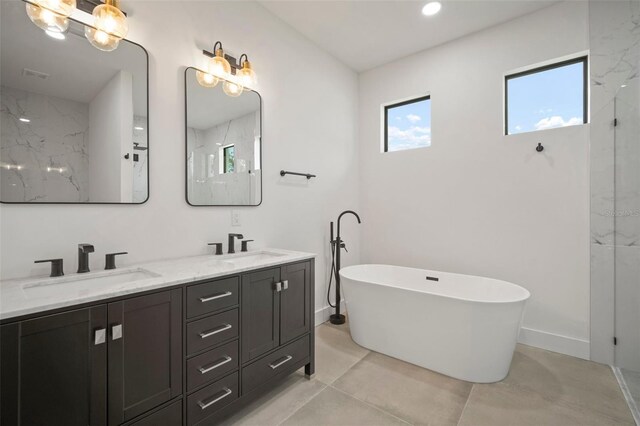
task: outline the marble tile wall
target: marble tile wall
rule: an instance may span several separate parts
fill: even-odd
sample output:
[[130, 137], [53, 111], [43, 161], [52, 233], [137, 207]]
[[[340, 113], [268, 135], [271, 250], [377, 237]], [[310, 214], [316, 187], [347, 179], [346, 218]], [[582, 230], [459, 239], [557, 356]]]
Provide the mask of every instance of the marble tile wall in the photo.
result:
[[[640, 248], [640, 0], [622, 0], [618, 1], [590, 1], [591, 111], [590, 150], [591, 164], [591, 356], [594, 360], [613, 364], [636, 371], [640, 369]], [[614, 347], [612, 341], [614, 334], [618, 337], [618, 345]]]
[[[188, 161], [188, 198], [191, 203], [197, 205], [253, 205], [260, 202], [261, 169], [256, 169], [255, 158], [255, 143], [259, 117], [257, 111], [211, 128], [204, 130], [189, 128], [187, 134], [189, 156]], [[236, 168], [235, 173], [221, 173], [220, 166], [221, 147], [230, 144], [235, 144]]]
[[[0, 90], [1, 107], [0, 112], [0, 162], [2, 166], [0, 174], [0, 200], [7, 202], [82, 202], [89, 200], [89, 183], [87, 145], [89, 122], [89, 108], [88, 104], [37, 94], [2, 86]], [[29, 122], [20, 121], [20, 118], [31, 120]]]

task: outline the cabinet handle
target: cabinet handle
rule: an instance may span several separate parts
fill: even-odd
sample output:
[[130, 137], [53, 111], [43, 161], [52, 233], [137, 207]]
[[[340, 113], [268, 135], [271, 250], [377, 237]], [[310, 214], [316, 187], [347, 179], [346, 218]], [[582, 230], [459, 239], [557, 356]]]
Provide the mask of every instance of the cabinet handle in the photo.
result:
[[276, 292], [280, 292], [282, 289], [282, 282], [276, 282], [274, 285], [274, 289]]
[[275, 364], [269, 364], [270, 367], [275, 370], [277, 368], [281, 366], [289, 361], [294, 358], [290, 355], [287, 355], [283, 360]]
[[223, 360], [215, 364], [208, 367], [203, 366], [198, 368], [201, 373], [201, 374], [205, 374], [233, 360], [232, 359], [231, 357], [225, 355]]
[[220, 396], [210, 401], [205, 403], [204, 401], [198, 401], [198, 404], [201, 408], [203, 410], [207, 409], [207, 408], [223, 399], [232, 394], [233, 391], [230, 389], [226, 387], [222, 389], [223, 394]]
[[232, 324], [225, 324], [220, 327], [220, 328], [208, 331], [206, 331], [199, 333], [200, 337], [203, 339], [214, 335], [232, 328]]
[[112, 340], [117, 340], [121, 338], [122, 338], [122, 324], [118, 324], [113, 326], [111, 332], [112, 336]]
[[289, 285], [288, 280], [284, 280], [282, 283], [282, 288], [283, 290], [287, 290], [289, 287]]
[[99, 345], [105, 343], [106, 339], [106, 330], [107, 329], [103, 328], [101, 329], [97, 329], [95, 330], [94, 341], [94, 345]]
[[206, 297], [201, 297], [199, 298], [200, 302], [207, 302], [218, 299], [230, 296], [231, 296], [233, 292], [227, 291], [223, 293], [218, 293], [218, 294]]

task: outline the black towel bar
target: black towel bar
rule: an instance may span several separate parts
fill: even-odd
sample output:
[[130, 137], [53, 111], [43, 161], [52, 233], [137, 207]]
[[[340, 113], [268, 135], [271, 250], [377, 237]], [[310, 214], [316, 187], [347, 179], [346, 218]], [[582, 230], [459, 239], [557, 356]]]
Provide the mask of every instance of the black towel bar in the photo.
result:
[[317, 176], [313, 174], [303, 173], [294, 172], [282, 170], [280, 172], [281, 177], [282, 176], [284, 176], [288, 174], [293, 175], [299, 176], [303, 176], [309, 179], [316, 177]]

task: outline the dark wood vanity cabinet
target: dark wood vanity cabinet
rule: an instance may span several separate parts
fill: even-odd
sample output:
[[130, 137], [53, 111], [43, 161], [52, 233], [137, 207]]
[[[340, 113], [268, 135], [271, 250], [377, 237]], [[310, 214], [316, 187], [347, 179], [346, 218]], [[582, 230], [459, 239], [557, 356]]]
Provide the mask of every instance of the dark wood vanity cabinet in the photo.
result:
[[181, 394], [182, 380], [182, 317], [181, 288], [5, 325], [1, 326], [0, 357], [1, 406], [0, 419], [3, 425], [119, 425]]
[[115, 302], [108, 305], [109, 336], [108, 343], [108, 425], [119, 425], [180, 395], [182, 390], [182, 289], [176, 289]]
[[102, 303], [54, 314], [6, 321], [0, 327], [0, 424], [10, 426], [52, 425], [201, 426], [215, 424], [274, 386], [276, 381], [304, 366], [308, 375], [313, 375], [313, 290], [313, 259], [233, 276], [181, 285], [157, 292], [111, 299]]
[[105, 305], [92, 307], [10, 324], [0, 327], [0, 399], [1, 403], [0, 422], [4, 425], [62, 425], [69, 426], [106, 425], [107, 345], [102, 336], [106, 339], [107, 309]]
[[242, 338], [243, 346], [243, 362], [251, 360], [310, 331], [310, 305], [311, 301], [310, 292], [310, 262], [303, 262], [249, 274], [243, 276], [242, 281], [243, 294], [242, 298], [243, 314]]

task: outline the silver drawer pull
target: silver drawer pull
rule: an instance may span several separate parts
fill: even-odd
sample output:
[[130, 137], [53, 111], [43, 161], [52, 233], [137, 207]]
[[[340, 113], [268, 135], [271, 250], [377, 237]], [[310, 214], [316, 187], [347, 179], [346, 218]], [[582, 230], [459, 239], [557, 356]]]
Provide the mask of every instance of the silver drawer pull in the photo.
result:
[[275, 369], [281, 366], [294, 358], [288, 354], [283, 360], [275, 364], [269, 364], [269, 366], [273, 369]]
[[216, 329], [199, 333], [199, 334], [202, 339], [207, 338], [214, 335], [230, 329], [232, 328], [232, 324], [225, 324], [220, 328]]
[[220, 396], [210, 401], [205, 403], [204, 401], [198, 401], [198, 404], [201, 408], [203, 410], [207, 409], [207, 408], [223, 399], [232, 394], [232, 390], [228, 388], [222, 388], [224, 393]]
[[106, 329], [102, 328], [103, 329], [99, 329], [95, 330], [94, 345], [99, 345], [105, 343], [106, 339]]
[[287, 290], [289, 286], [288, 280], [284, 280], [282, 283], [282, 288], [283, 290]]
[[112, 327], [112, 340], [117, 340], [121, 338], [122, 338], [122, 324], [117, 324]]
[[207, 302], [218, 299], [230, 296], [231, 296], [233, 292], [227, 291], [226, 292], [206, 297], [200, 297], [199, 299], [201, 303]]
[[230, 356], [223, 356], [224, 360], [221, 361], [215, 364], [208, 367], [200, 367], [198, 368], [201, 373], [201, 374], [205, 374], [233, 360]]

